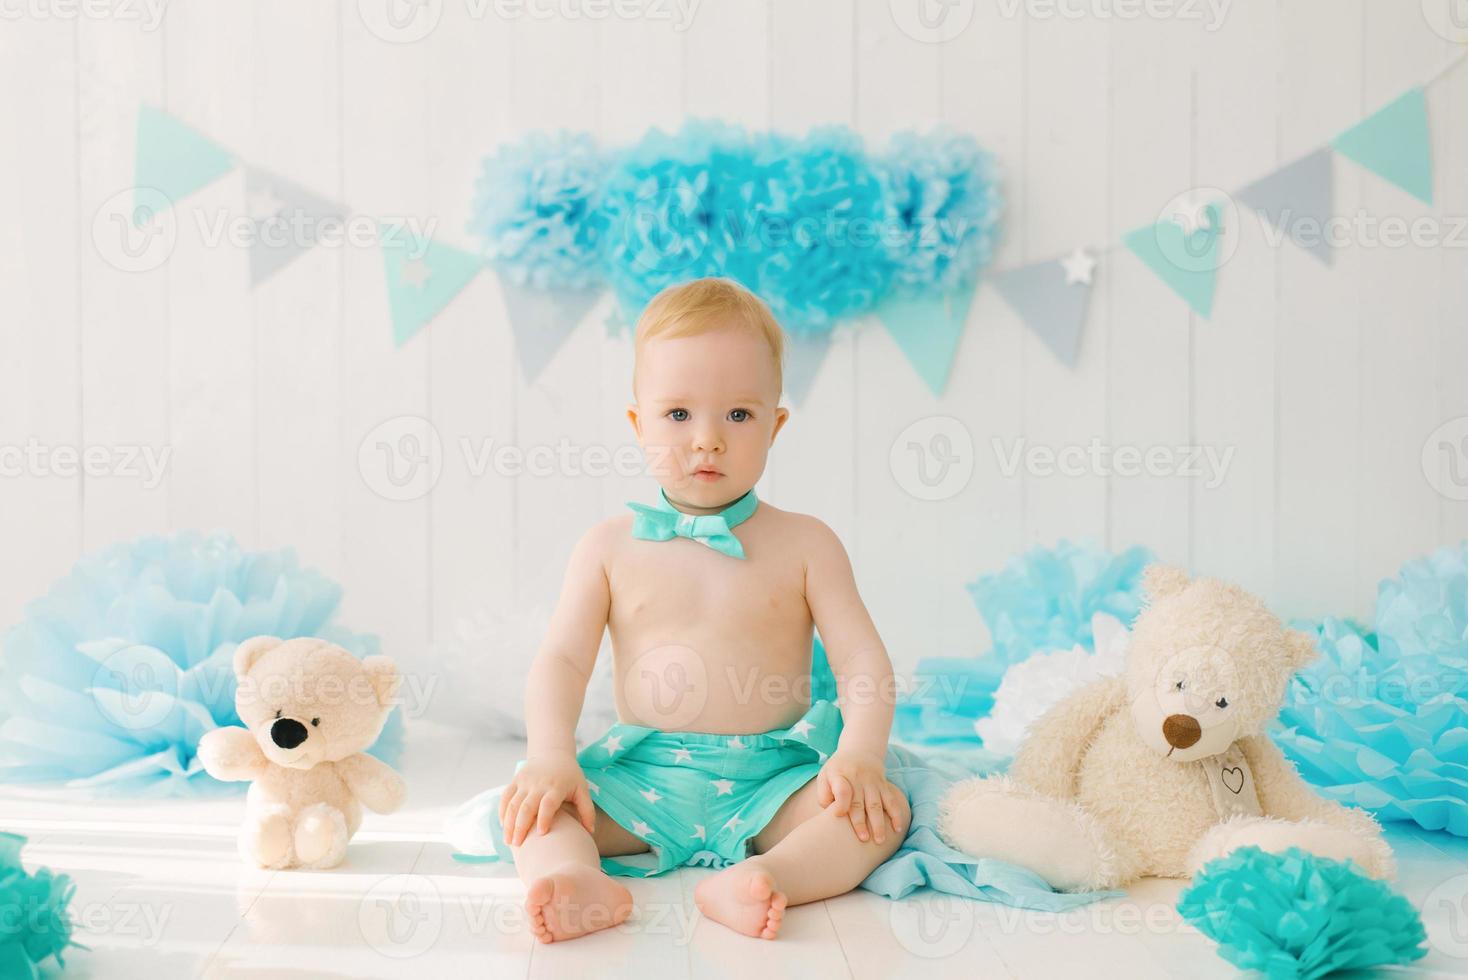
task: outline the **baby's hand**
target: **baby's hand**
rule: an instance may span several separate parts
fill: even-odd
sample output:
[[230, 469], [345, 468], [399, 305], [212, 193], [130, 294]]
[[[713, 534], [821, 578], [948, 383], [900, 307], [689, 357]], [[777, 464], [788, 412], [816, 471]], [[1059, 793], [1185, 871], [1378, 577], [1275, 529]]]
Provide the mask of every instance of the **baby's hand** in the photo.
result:
[[528, 760], [511, 779], [500, 798], [499, 814], [506, 844], [519, 847], [529, 835], [532, 824], [543, 834], [548, 832], [561, 805], [568, 800], [574, 802], [581, 822], [589, 834], [594, 831], [595, 813], [587, 781], [574, 755], [548, 756]]
[[818, 775], [818, 801], [823, 808], [835, 802], [837, 815], [848, 815], [853, 828], [861, 841], [869, 840], [869, 825], [877, 843], [885, 842], [886, 824], [890, 819], [893, 830], [899, 833], [903, 832], [900, 801], [901, 791], [886, 779], [882, 757], [852, 750], [838, 749], [825, 764]]

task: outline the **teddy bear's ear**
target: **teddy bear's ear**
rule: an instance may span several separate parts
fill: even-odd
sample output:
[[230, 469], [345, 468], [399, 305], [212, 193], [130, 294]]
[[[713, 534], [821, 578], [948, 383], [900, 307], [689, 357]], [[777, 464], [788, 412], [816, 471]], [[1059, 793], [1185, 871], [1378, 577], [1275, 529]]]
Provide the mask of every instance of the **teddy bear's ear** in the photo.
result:
[[1176, 567], [1158, 563], [1147, 565], [1143, 573], [1143, 585], [1148, 597], [1153, 601], [1180, 593], [1186, 588], [1190, 581], [1188, 573]]
[[261, 635], [245, 640], [238, 645], [233, 655], [233, 669], [236, 677], [241, 678], [245, 677], [261, 655], [285, 642], [280, 638], [268, 635]]
[[395, 663], [387, 656], [370, 656], [363, 659], [362, 663], [376, 694], [379, 704], [385, 707], [389, 706], [394, 702], [401, 678]]
[[1313, 636], [1307, 633], [1296, 630], [1286, 630], [1286, 647], [1292, 667], [1296, 670], [1306, 667], [1318, 658], [1319, 652]]

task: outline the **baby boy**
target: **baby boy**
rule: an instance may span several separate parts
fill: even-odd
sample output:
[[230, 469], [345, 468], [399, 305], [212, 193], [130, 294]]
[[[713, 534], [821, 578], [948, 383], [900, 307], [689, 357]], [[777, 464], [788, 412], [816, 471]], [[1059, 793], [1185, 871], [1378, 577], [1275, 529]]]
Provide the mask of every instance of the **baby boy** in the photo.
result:
[[[703, 279], [663, 290], [638, 319], [630, 421], [661, 489], [658, 503], [593, 526], [575, 546], [547, 635], [533, 663], [526, 691], [528, 752], [494, 806], [483, 805], [484, 820], [511, 854], [527, 892], [525, 906], [532, 931], [545, 943], [620, 924], [632, 911], [631, 893], [611, 875], [653, 875], [687, 864], [723, 868], [698, 884], [694, 899], [704, 915], [750, 937], [776, 938], [785, 908], [848, 892], [900, 847], [910, 816], [908, 800], [886, 777], [883, 764], [893, 715], [893, 684], [890, 660], [858, 593], [845, 549], [830, 528], [814, 517], [783, 511], [757, 499], [754, 488], [789, 410], [779, 407], [783, 334], [763, 301], [730, 280]], [[573, 736], [604, 629], [612, 641], [618, 725], [578, 753]], [[812, 627], [818, 630], [837, 680], [840, 702], [812, 698]], [[656, 864], [637, 866], [614, 858], [651, 851]]]

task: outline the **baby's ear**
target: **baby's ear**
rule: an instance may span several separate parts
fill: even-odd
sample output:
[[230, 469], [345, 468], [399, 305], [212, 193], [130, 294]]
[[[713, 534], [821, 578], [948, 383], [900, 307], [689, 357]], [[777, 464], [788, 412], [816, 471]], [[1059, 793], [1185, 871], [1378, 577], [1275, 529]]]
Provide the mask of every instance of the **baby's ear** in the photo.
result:
[[362, 664], [372, 686], [379, 704], [385, 708], [393, 704], [401, 680], [401, 676], [394, 662], [386, 656], [375, 655], [364, 658]]
[[642, 436], [640, 424], [640, 414], [636, 403], [632, 403], [627, 406], [626, 411], [627, 417], [637, 439], [640, 445], [642, 440]]
[[1188, 586], [1190, 579], [1186, 572], [1176, 567], [1158, 563], [1154, 563], [1146, 567], [1143, 573], [1143, 584], [1147, 596], [1154, 601], [1181, 593]]
[[268, 635], [261, 635], [244, 640], [237, 646], [233, 656], [233, 669], [237, 678], [243, 679], [261, 656], [284, 642], [281, 638]]

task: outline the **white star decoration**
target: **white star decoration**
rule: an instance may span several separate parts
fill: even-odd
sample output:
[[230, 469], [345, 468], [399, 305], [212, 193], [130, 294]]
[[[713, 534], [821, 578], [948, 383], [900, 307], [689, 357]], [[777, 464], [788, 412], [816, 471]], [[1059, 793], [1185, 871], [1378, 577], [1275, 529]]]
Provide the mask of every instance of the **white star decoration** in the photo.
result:
[[432, 273], [422, 258], [414, 258], [404, 262], [400, 270], [400, 281], [402, 285], [421, 289], [431, 277]]
[[621, 735], [610, 736], [602, 743], [604, 748], [608, 754], [613, 754], [621, 749]]
[[734, 815], [726, 822], [723, 828], [725, 830], [734, 830], [740, 822], [738, 816]]
[[1177, 199], [1168, 219], [1179, 225], [1185, 233], [1190, 235], [1199, 230], [1212, 227], [1212, 217], [1209, 212], [1209, 207], [1212, 202], [1207, 195], [1197, 190], [1188, 192]]
[[1097, 260], [1082, 248], [1078, 248], [1068, 256], [1059, 260], [1065, 271], [1067, 285], [1076, 284], [1092, 285], [1092, 274]]
[[740, 737], [736, 735], [728, 742], [728, 747], [732, 749], [743, 749], [746, 747]]
[[804, 719], [800, 719], [795, 725], [791, 726], [791, 732], [802, 737], [807, 735], [814, 727], [812, 724]]
[[716, 795], [732, 795], [733, 785], [732, 781], [725, 779], [721, 779], [712, 781], [717, 791]]
[[706, 833], [704, 825], [694, 824], [695, 832], [690, 836], [695, 839], [706, 840]]
[[641, 792], [641, 795], [647, 799], [651, 803], [655, 803], [663, 797], [654, 788], [649, 789]]
[[691, 762], [691, 752], [685, 748], [678, 748], [673, 750], [673, 760], [675, 764], [685, 762]]
[[644, 838], [652, 834], [651, 828], [645, 823], [641, 821], [635, 821], [632, 828], [635, 835]]

